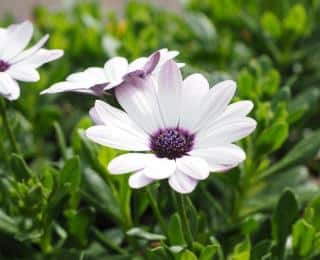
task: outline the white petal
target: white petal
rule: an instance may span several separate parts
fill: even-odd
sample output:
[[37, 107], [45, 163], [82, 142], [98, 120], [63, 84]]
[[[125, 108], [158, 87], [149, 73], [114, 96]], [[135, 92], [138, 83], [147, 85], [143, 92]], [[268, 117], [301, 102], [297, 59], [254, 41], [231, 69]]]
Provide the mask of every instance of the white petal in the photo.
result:
[[244, 151], [239, 147], [233, 144], [227, 144], [229, 145], [218, 146], [209, 148], [201, 149], [196, 149], [190, 152], [191, 156], [196, 156], [204, 159], [209, 164], [211, 172], [212, 171], [222, 171], [236, 166], [242, 162], [243, 161], [244, 161], [246, 156]]
[[39, 50], [47, 41], [49, 37], [49, 35], [47, 34], [38, 41], [35, 45], [28, 49], [24, 51], [9, 61], [12, 63], [15, 63], [23, 60], [31, 56]]
[[140, 171], [133, 174], [129, 177], [129, 186], [134, 189], [138, 189], [143, 187], [149, 184], [154, 181], [153, 179], [149, 178], [145, 175], [143, 171]]
[[209, 167], [207, 162], [203, 159], [199, 157], [189, 156], [183, 156], [183, 157], [176, 160], [177, 166], [178, 169], [185, 174], [193, 178], [193, 179], [202, 180], [206, 179], [209, 175]]
[[20, 95], [20, 90], [19, 86], [16, 81], [15, 81], [11, 78], [9, 74], [2, 72], [0, 72], [0, 95], [10, 100], [16, 100]]
[[27, 58], [17, 63], [20, 65], [29, 66], [33, 68], [37, 68], [41, 66], [46, 63], [50, 62], [59, 58], [63, 56], [63, 51], [61, 50], [53, 50], [41, 49], [39, 50], [31, 56], [27, 57]]
[[8, 74], [10, 74], [10, 76], [16, 80], [27, 82], [35, 82], [39, 80], [40, 78], [40, 76], [38, 72], [34, 68], [26, 66], [20, 65], [12, 65], [7, 71]]
[[131, 129], [129, 125], [127, 129], [120, 129], [114, 126], [110, 125], [107, 126], [103, 125], [97, 125], [92, 127], [91, 127], [86, 130], [86, 134], [88, 138], [97, 143], [103, 145], [117, 149], [123, 150], [134, 151], [149, 151], [150, 149], [148, 145], [149, 140], [147, 135], [143, 138], [139, 138], [135, 135], [130, 134], [135, 130]]
[[33, 26], [31, 22], [27, 21], [20, 24], [11, 26], [11, 29], [9, 26], [8, 30], [7, 41], [4, 49], [2, 55], [1, 59], [8, 61], [12, 58], [13, 58], [21, 52], [27, 45], [31, 39], [33, 32]]
[[55, 83], [49, 88], [41, 92], [41, 94], [48, 94], [64, 92], [69, 92], [67, 91], [86, 93], [95, 95], [96, 94], [93, 90], [89, 89], [98, 84], [102, 84], [106, 82], [106, 79], [103, 68], [94, 67], [90, 67], [84, 71], [71, 74], [67, 77], [67, 81]]
[[136, 171], [144, 169], [149, 160], [154, 158], [154, 155], [150, 154], [138, 153], [127, 153], [129, 154], [124, 154], [117, 157], [110, 162], [108, 166], [108, 171], [113, 174], [122, 174]]
[[214, 132], [215, 129], [220, 127], [222, 125], [232, 124], [234, 122], [238, 122], [243, 119], [244, 119], [247, 114], [251, 111], [253, 107], [253, 103], [250, 101], [239, 101], [228, 106], [224, 113], [211, 122], [211, 125], [206, 128], [201, 130], [198, 134], [198, 136], [202, 136], [201, 137], [210, 135], [210, 133]]
[[253, 104], [251, 101], [243, 100], [245, 101], [234, 102], [236, 103], [231, 104], [226, 108], [225, 112], [214, 121], [212, 122], [212, 126], [214, 126], [218, 124], [227, 123], [227, 121], [231, 121], [236, 119], [238, 118], [242, 118], [249, 114], [251, 110], [252, 110], [254, 105]]
[[[172, 60], [177, 56], [179, 55], [179, 52], [177, 51], [168, 51], [168, 49], [161, 49], [158, 51], [160, 54], [160, 58], [158, 63], [156, 67], [153, 72], [154, 75], [157, 75], [159, 72], [161, 68], [167, 61]], [[185, 64], [183, 63], [177, 63], [178, 68], [181, 68], [185, 66]]]
[[174, 61], [169, 60], [162, 66], [160, 71], [158, 75], [158, 97], [160, 108], [164, 121], [165, 125], [168, 127], [176, 127], [178, 124], [180, 112], [181, 94], [182, 81], [182, 77], [179, 69]]
[[179, 53], [178, 51], [168, 51], [168, 49], [161, 49], [159, 50], [160, 54], [160, 59], [158, 65], [158, 66], [162, 66], [164, 64], [168, 61], [173, 59], [180, 54]]
[[210, 171], [213, 172], [224, 172], [229, 170], [233, 168], [238, 166], [238, 164], [233, 165], [229, 165], [213, 164], [208, 165], [210, 166]]
[[231, 80], [227, 80], [217, 84], [211, 88], [207, 97], [203, 101], [203, 105], [199, 108], [203, 111], [199, 113], [199, 122], [196, 127], [195, 131], [196, 130], [206, 129], [208, 125], [211, 125], [214, 120], [224, 112], [235, 93], [236, 87], [236, 83]]
[[88, 88], [98, 84], [106, 83], [107, 81], [104, 71], [104, 69], [97, 67], [90, 67], [88, 68], [82, 72], [80, 72], [74, 73], [69, 75], [66, 80], [71, 82], [82, 83], [88, 85]]
[[114, 57], [105, 63], [104, 68], [104, 69], [106, 76], [108, 82], [116, 84], [120, 84], [121, 83], [123, 79], [122, 78], [128, 71], [128, 63], [126, 59], [122, 57]]
[[176, 192], [184, 194], [189, 193], [191, 193], [195, 188], [198, 182], [198, 181], [179, 171], [176, 171], [169, 179], [169, 184]]
[[187, 64], [184, 63], [177, 63], [178, 68], [182, 68]]
[[145, 57], [141, 57], [135, 60], [130, 63], [128, 68], [128, 72], [130, 72], [138, 70], [142, 70], [144, 66], [148, 60], [149, 59]]
[[104, 123], [99, 116], [99, 115], [96, 110], [95, 107], [93, 107], [89, 110], [89, 114], [94, 123], [98, 125], [103, 125]]
[[95, 94], [89, 89], [87, 84], [83, 84], [67, 82], [59, 82], [54, 84], [49, 88], [47, 89], [42, 91], [40, 94], [51, 94], [63, 92], [81, 92]]
[[102, 101], [98, 100], [95, 103], [95, 110], [101, 122], [106, 125], [110, 125], [113, 127], [115, 127], [129, 132], [131, 135], [141, 139], [143, 139], [147, 138], [147, 135], [143, 132], [144, 131], [140, 128], [130, 119], [126, 113], [117, 108], [113, 107], [110, 105]]
[[151, 160], [149, 160], [145, 168], [144, 169], [144, 174], [149, 178], [158, 180], [167, 178], [169, 177], [175, 172], [176, 168], [176, 164], [174, 160], [170, 160], [166, 158], [159, 158], [155, 157]]
[[212, 131], [208, 131], [204, 134], [198, 133], [195, 140], [195, 148], [206, 148], [211, 147], [216, 145], [225, 144], [231, 143], [239, 140], [247, 136], [255, 130], [256, 126], [256, 121], [250, 118], [246, 117], [245, 118], [241, 118], [234, 121], [228, 122], [224, 124], [220, 124], [215, 127], [212, 127]]
[[186, 78], [183, 82], [182, 89], [182, 99], [181, 101], [182, 105], [180, 117], [179, 126], [186, 129], [193, 129], [195, 124], [198, 120], [199, 114], [200, 113], [199, 109], [202, 105], [203, 100], [209, 92], [209, 84], [207, 80], [200, 74], [192, 74]]
[[121, 106], [136, 123], [140, 127], [145, 130], [146, 133], [151, 134], [155, 133], [159, 128], [163, 127], [163, 121], [162, 121], [157, 100], [155, 85], [152, 77], [149, 77], [144, 80], [138, 78], [131, 80], [123, 86], [117, 87], [115, 91], [117, 99]]

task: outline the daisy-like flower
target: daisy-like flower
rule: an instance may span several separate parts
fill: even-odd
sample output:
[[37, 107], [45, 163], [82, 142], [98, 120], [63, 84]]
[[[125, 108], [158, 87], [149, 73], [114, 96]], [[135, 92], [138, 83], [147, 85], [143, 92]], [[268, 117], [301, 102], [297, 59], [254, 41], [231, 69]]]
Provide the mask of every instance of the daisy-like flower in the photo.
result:
[[131, 152], [117, 157], [109, 163], [108, 170], [113, 174], [133, 173], [129, 179], [129, 185], [133, 188], [140, 188], [157, 180], [168, 179], [171, 187], [179, 193], [189, 193], [193, 191], [199, 181], [207, 178], [210, 172], [221, 172], [237, 166], [245, 159], [245, 152], [239, 147], [233, 143], [250, 134], [256, 128], [256, 121], [246, 116], [254, 108], [251, 101], [241, 101], [228, 105], [235, 93], [236, 87], [235, 82], [228, 80], [217, 84], [210, 89], [207, 81], [201, 74], [193, 74], [183, 80], [176, 62], [168, 61], [161, 69], [156, 79], [150, 78], [144, 81], [136, 78], [126, 85], [118, 87], [115, 91], [116, 97], [125, 112], [100, 101], [96, 102], [90, 113], [96, 125], [89, 128], [86, 132], [87, 137], [93, 141], [102, 145]]
[[10, 100], [16, 100], [20, 95], [20, 87], [16, 81], [35, 82], [39, 80], [40, 78], [39, 74], [36, 69], [42, 65], [59, 58], [63, 55], [63, 50], [48, 50], [41, 47], [48, 41], [49, 35], [46, 35], [41, 39], [32, 47], [26, 50], [24, 50], [32, 38], [33, 32], [33, 26], [31, 22], [26, 21], [20, 24], [15, 24], [5, 28], [0, 28], [0, 95]]
[[[63, 92], [77, 92], [90, 94], [100, 96], [107, 90], [117, 87], [131, 78], [134, 77], [146, 78], [149, 74], [156, 74], [164, 63], [169, 60], [174, 59], [179, 53], [176, 51], [169, 51], [166, 49], [162, 49], [146, 57], [142, 57], [135, 60], [129, 64], [126, 58], [120, 57], [116, 57], [112, 58], [105, 63], [104, 68], [95, 67], [91, 67], [82, 72], [74, 73], [67, 77], [66, 81], [57, 83], [53, 85], [49, 88], [41, 92], [41, 94], [49, 94]], [[180, 63], [180, 67], [184, 66], [184, 64]]]

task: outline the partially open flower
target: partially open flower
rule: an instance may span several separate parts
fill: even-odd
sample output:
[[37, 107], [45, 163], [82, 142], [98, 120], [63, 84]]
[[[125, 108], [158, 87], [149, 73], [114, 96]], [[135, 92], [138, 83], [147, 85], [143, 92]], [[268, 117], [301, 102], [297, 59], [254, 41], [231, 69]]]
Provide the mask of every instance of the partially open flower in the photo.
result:
[[[178, 55], [178, 51], [169, 51], [166, 49], [162, 49], [147, 57], [142, 57], [135, 60], [129, 64], [126, 58], [120, 57], [116, 57], [112, 58], [105, 63], [104, 68], [95, 67], [91, 67], [82, 72], [74, 73], [67, 77], [66, 81], [57, 83], [42, 92], [41, 94], [49, 94], [63, 92], [77, 92], [90, 94], [100, 96], [105, 91], [119, 86], [128, 80], [133, 77], [145, 78], [151, 74], [156, 74], [165, 62], [174, 58]], [[185, 64], [178, 64], [181, 67]]]
[[207, 81], [201, 74], [192, 74], [183, 81], [176, 62], [168, 61], [161, 69], [155, 82], [152, 78], [145, 80], [134, 79], [130, 83], [115, 89], [116, 96], [124, 112], [101, 101], [97, 101], [90, 113], [97, 125], [89, 128], [86, 132], [88, 138], [97, 143], [114, 148], [134, 152], [118, 156], [110, 162], [108, 168], [111, 174], [121, 174], [133, 172], [129, 179], [129, 185], [133, 188], [140, 188], [154, 181], [168, 178], [170, 186], [177, 192], [186, 193], [193, 191], [199, 181], [207, 178], [210, 172], [216, 172], [225, 171], [238, 165], [245, 159], [245, 152], [239, 147], [233, 143], [250, 134], [256, 128], [256, 121], [246, 116], [254, 106], [251, 101], [241, 101], [228, 105], [234, 95], [236, 88], [236, 83], [230, 80], [221, 82], [210, 89]]
[[18, 83], [15, 81], [35, 82], [41, 79], [37, 70], [41, 65], [60, 58], [63, 54], [63, 50], [48, 50], [41, 47], [48, 41], [49, 35], [46, 35], [41, 39], [32, 47], [26, 50], [24, 50], [32, 38], [33, 30], [33, 26], [31, 22], [27, 21], [20, 24], [16, 24], [12, 25], [7, 28], [0, 28], [0, 95], [10, 100], [16, 100], [20, 95], [20, 89]]

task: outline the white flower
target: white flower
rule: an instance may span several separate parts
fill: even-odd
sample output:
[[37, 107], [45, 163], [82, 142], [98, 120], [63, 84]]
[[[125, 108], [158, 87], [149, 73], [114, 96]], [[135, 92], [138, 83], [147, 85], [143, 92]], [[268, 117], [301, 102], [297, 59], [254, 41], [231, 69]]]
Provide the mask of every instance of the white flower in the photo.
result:
[[41, 48], [45, 44], [49, 37], [47, 34], [32, 47], [26, 50], [24, 50], [32, 38], [33, 32], [33, 26], [31, 22], [26, 21], [20, 24], [15, 24], [5, 28], [0, 28], [0, 95], [10, 100], [16, 100], [20, 95], [20, 89], [18, 83], [15, 81], [35, 82], [40, 79], [39, 73], [35, 70], [44, 64], [59, 58], [63, 55], [63, 50], [49, 50]]
[[[91, 67], [82, 72], [74, 73], [67, 77], [66, 81], [57, 83], [40, 93], [43, 94], [49, 94], [63, 92], [77, 92], [90, 94], [99, 96], [105, 91], [118, 86], [125, 82], [130, 78], [135, 77], [139, 77], [144, 78], [149, 75], [158, 73], [159, 69], [165, 62], [174, 58], [179, 54], [177, 51], [169, 51], [166, 49], [162, 49], [147, 57], [142, 57], [135, 60], [129, 64], [126, 58], [120, 57], [116, 57], [112, 58], [105, 63], [104, 68], [95, 67]], [[185, 66], [181, 62], [180, 67]]]
[[170, 186], [176, 191], [182, 193], [189, 193], [193, 191], [199, 181], [207, 178], [210, 172], [216, 172], [225, 171], [238, 165], [245, 159], [245, 152], [239, 147], [233, 143], [250, 134], [256, 128], [256, 121], [246, 116], [253, 109], [252, 101], [241, 101], [228, 105], [234, 95], [236, 88], [236, 83], [230, 80], [221, 82], [210, 89], [207, 81], [201, 74], [192, 74], [183, 81], [177, 65], [173, 61], [169, 61], [161, 68], [156, 81], [150, 78], [143, 80], [136, 78], [126, 85], [118, 87], [115, 91], [116, 96], [124, 112], [101, 101], [96, 102], [90, 113], [97, 125], [90, 127], [86, 132], [87, 137], [97, 143], [114, 148], [134, 152], [121, 155], [112, 160], [108, 166], [108, 170], [113, 174], [121, 174], [133, 172], [129, 179], [129, 185], [133, 188], [140, 188], [156, 180], [169, 179]]

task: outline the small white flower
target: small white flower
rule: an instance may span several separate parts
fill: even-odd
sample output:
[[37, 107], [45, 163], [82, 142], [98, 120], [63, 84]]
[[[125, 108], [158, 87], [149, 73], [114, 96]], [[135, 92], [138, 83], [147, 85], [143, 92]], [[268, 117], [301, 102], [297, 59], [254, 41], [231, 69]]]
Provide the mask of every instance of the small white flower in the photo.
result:
[[41, 48], [45, 44], [49, 37], [47, 34], [32, 47], [26, 50], [24, 50], [32, 38], [33, 32], [33, 26], [31, 22], [26, 21], [20, 24], [15, 24], [5, 28], [0, 28], [0, 95], [10, 100], [16, 100], [20, 95], [20, 89], [18, 83], [15, 81], [35, 82], [39, 80], [40, 78], [39, 74], [36, 69], [42, 65], [59, 58], [63, 55], [63, 50], [49, 50]]
[[252, 101], [241, 101], [228, 105], [234, 95], [236, 88], [236, 83], [230, 80], [221, 82], [210, 89], [207, 81], [201, 74], [192, 74], [183, 81], [176, 62], [168, 61], [161, 69], [156, 79], [150, 78], [143, 80], [136, 78], [126, 85], [116, 88], [115, 93], [119, 103], [125, 111], [124, 112], [101, 101], [96, 101], [95, 106], [91, 109], [90, 114], [97, 125], [90, 127], [86, 132], [87, 137], [96, 143], [118, 149], [134, 152], [118, 156], [109, 163], [108, 170], [113, 174], [121, 174], [133, 172], [129, 179], [129, 185], [133, 188], [140, 188], [156, 180], [169, 179], [169, 185], [176, 191], [182, 193], [189, 193], [193, 191], [199, 181], [207, 178], [210, 172], [216, 172], [225, 171], [238, 165], [245, 159], [245, 152], [239, 147], [232, 143], [249, 135], [256, 128], [256, 121], [246, 116], [253, 109]]
[[[178, 51], [169, 51], [166, 49], [162, 49], [147, 57], [142, 57], [135, 60], [129, 64], [126, 58], [120, 57], [116, 57], [112, 58], [105, 63], [104, 68], [95, 67], [91, 67], [82, 72], [74, 73], [67, 77], [66, 81], [57, 83], [45, 90], [40, 93], [42, 94], [49, 94], [63, 92], [77, 92], [90, 94], [99, 96], [105, 91], [118, 86], [125, 82], [130, 78], [135, 77], [139, 77], [144, 78], [151, 74], [156, 74], [165, 62], [174, 58], [178, 55]], [[181, 62], [180, 67], [185, 66]]]

